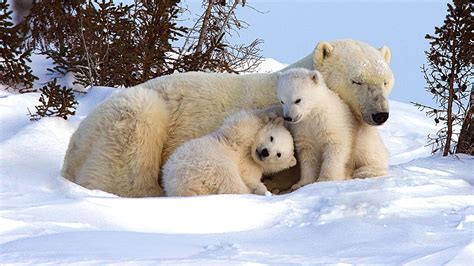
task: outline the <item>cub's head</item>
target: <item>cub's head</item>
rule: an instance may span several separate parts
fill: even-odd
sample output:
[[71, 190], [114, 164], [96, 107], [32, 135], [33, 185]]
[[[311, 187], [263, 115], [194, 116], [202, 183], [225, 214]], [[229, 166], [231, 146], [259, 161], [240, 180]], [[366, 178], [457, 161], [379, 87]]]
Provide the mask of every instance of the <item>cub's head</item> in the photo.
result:
[[329, 88], [337, 93], [345, 103], [351, 107], [353, 113], [358, 120], [370, 125], [381, 125], [387, 120], [389, 115], [388, 96], [392, 89], [394, 84], [394, 77], [389, 65], [391, 57], [390, 49], [387, 46], [377, 49], [365, 43], [354, 40], [340, 40], [329, 42], [319, 42], [313, 53], [313, 68], [318, 70], [322, 73]]
[[293, 123], [300, 122], [313, 108], [318, 101], [319, 93], [326, 88], [321, 75], [318, 71], [313, 71], [301, 68], [294, 68], [278, 74], [277, 96], [283, 108], [283, 116], [286, 121]]
[[272, 120], [259, 130], [256, 136], [254, 144], [251, 149], [252, 156], [255, 162], [263, 167], [263, 170], [265, 174], [274, 173], [296, 165], [296, 159], [294, 156], [294, 150], [293, 139], [289, 131], [283, 126], [283, 118], [279, 117]]

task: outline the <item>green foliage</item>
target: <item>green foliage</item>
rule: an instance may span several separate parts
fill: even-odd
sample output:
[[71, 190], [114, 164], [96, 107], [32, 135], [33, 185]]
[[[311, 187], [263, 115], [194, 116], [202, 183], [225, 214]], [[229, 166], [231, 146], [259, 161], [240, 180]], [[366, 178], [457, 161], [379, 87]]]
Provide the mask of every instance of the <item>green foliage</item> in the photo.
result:
[[31, 49], [24, 49], [23, 44], [24, 44], [23, 29], [20, 25], [13, 25], [11, 16], [12, 12], [8, 10], [9, 6], [6, 0], [0, 0], [0, 83], [6, 85], [10, 88], [23, 92], [33, 91], [33, 82], [38, 78], [32, 74], [32, 69], [26, 64], [30, 62]]
[[178, 5], [179, 1], [135, 1], [135, 5], [116, 4], [110, 0], [78, 1], [65, 1], [44, 0], [34, 5], [27, 20], [30, 26], [32, 36], [30, 46], [40, 49], [41, 53], [53, 59], [56, 66], [49, 71], [64, 74], [68, 72], [74, 72], [78, 84], [85, 86], [93, 85], [114, 86], [132, 86], [158, 76], [171, 73], [167, 63], [173, 50], [171, 42], [184, 33], [185, 29], [176, 25], [177, 17], [180, 11]]
[[36, 114], [31, 114], [31, 120], [38, 120], [42, 117], [48, 116], [49, 117], [61, 117], [66, 119], [70, 116], [74, 115], [77, 103], [75, 96], [71, 88], [62, 87], [57, 84], [57, 80], [55, 78], [40, 89], [41, 93], [39, 100], [42, 105], [35, 106], [36, 110]]
[[[160, 1], [136, 0], [131, 5], [117, 4], [110, 0], [82, 0], [66, 1], [44, 0], [33, 5], [31, 12], [25, 23], [31, 28], [31, 38], [28, 45], [53, 59], [56, 66], [49, 71], [62, 74], [73, 72], [78, 83], [83, 86], [91, 86], [96, 85], [122, 87], [130, 87], [156, 77], [173, 73], [189, 71], [246, 72], [253, 71], [260, 61], [258, 45], [262, 42], [257, 40], [248, 45], [231, 45], [225, 38], [246, 24], [237, 19], [235, 11], [240, 1], [203, 1], [205, 14], [199, 17], [194, 27], [188, 28], [177, 25], [179, 18], [185, 10], [180, 5], [180, 0], [164, 0]], [[173, 47], [178, 43], [183, 43], [182, 47]]]
[[474, 23], [472, 15], [473, 11], [473, 3], [469, 1], [455, 0], [453, 4], [448, 4], [448, 13], [441, 27], [435, 27], [435, 31], [434, 35], [427, 35], [424, 37], [430, 41], [430, 49], [425, 52], [428, 61], [428, 65], [423, 65], [422, 69], [427, 85], [426, 90], [431, 93], [438, 106], [434, 107], [418, 104], [414, 104], [422, 110], [426, 110], [427, 115], [433, 118], [436, 124], [442, 123], [442, 128], [433, 136], [428, 137], [429, 142], [433, 147], [433, 153], [442, 150], [444, 156], [454, 153], [456, 146], [459, 132], [456, 128], [461, 128], [469, 109], [469, 92], [468, 88], [472, 88], [473, 84], [473, 53], [474, 49], [473, 45]]

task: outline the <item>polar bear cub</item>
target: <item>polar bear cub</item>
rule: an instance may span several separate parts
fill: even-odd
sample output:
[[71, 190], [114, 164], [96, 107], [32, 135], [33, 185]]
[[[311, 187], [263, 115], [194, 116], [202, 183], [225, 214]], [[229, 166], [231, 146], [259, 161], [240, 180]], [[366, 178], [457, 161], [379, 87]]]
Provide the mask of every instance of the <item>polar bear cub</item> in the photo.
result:
[[301, 173], [300, 180], [292, 188], [293, 190], [316, 181], [343, 180], [349, 178], [351, 174], [348, 170], [350, 161], [355, 124], [355, 120], [348, 106], [341, 100], [337, 94], [328, 89], [321, 74], [317, 71], [312, 71], [298, 67], [279, 74], [277, 89], [277, 95], [283, 108], [284, 119], [290, 123], [290, 127], [294, 140]]
[[274, 173], [296, 165], [296, 160], [294, 153], [293, 139], [289, 131], [284, 127], [282, 118], [271, 112], [254, 110], [256, 111], [241, 111], [233, 114], [226, 118], [222, 126], [211, 134], [186, 142], [175, 151], [164, 166], [162, 179], [165, 192], [167, 196], [184, 196], [218, 194], [243, 194], [252, 193], [265, 196], [270, 194], [261, 180], [263, 174]]

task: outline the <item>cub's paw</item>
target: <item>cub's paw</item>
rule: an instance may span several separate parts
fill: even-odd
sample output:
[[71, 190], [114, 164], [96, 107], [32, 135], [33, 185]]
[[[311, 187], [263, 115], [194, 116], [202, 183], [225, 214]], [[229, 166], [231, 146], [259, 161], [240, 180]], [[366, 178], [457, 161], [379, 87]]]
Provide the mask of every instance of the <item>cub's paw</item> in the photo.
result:
[[258, 186], [253, 190], [253, 194], [267, 196], [267, 193], [270, 193], [271, 196], [271, 192], [268, 191], [266, 187], [262, 184]]
[[309, 182], [310, 183], [304, 182], [299, 182], [295, 184], [291, 187], [292, 192], [293, 191], [296, 190], [300, 188], [309, 184], [311, 183]]
[[274, 189], [270, 192], [273, 194], [277, 194], [275, 195], [280, 194], [281, 191], [280, 190], [275, 188], [276, 189]]

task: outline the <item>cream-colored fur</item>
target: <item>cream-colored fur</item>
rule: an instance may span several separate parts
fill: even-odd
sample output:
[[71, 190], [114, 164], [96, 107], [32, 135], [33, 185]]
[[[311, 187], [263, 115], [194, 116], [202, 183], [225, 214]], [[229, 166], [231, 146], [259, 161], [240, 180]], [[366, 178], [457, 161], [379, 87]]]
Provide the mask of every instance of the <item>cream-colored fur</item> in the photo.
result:
[[[159, 176], [159, 169], [175, 149], [188, 140], [206, 135], [218, 128], [228, 114], [244, 109], [263, 108], [278, 104], [276, 93], [277, 73], [244, 75], [190, 72], [160, 77], [119, 93], [99, 106], [87, 116], [73, 136], [65, 157], [63, 173], [66, 178], [90, 188], [101, 189], [122, 196], [138, 197], [160, 195], [160, 190], [156, 182]], [[324, 77], [329, 88], [338, 93], [351, 108], [360, 122], [361, 135], [370, 136], [366, 141], [374, 144], [367, 148], [367, 160], [358, 163], [361, 169], [356, 171], [358, 176], [365, 177], [385, 174], [387, 169], [386, 154], [376, 128], [368, 125], [361, 114], [370, 114], [369, 110], [387, 110], [386, 97], [393, 84], [393, 77], [387, 64], [390, 54], [388, 48], [378, 50], [366, 44], [352, 40], [342, 40], [329, 43], [323, 42], [319, 43], [314, 52], [290, 67], [302, 66], [311, 69], [318, 68]], [[358, 77], [367, 84], [359, 86], [351, 83], [352, 79]]]
[[165, 192], [167, 196], [186, 196], [220, 194], [241, 194], [252, 193], [260, 195], [264, 195], [268, 193], [267, 189], [261, 181], [263, 173], [273, 173], [296, 165], [294, 154], [293, 140], [289, 131], [285, 128], [281, 117], [273, 119], [270, 114], [259, 111], [242, 111], [231, 115], [217, 131], [203, 137], [187, 141], [174, 152], [164, 166], [162, 178]]
[[305, 185], [318, 181], [346, 180], [351, 175], [346, 170], [350, 162], [354, 132], [355, 120], [349, 108], [336, 93], [328, 89], [319, 71], [312, 71], [301, 68], [287, 70], [279, 75], [277, 90], [277, 95], [283, 107], [283, 115], [288, 122], [290, 129], [294, 138], [301, 174], [300, 180], [291, 189], [296, 189]]

